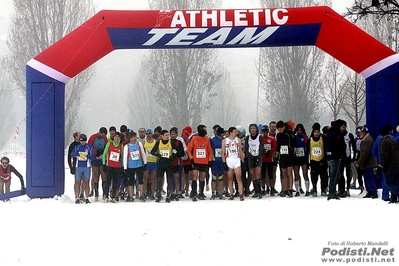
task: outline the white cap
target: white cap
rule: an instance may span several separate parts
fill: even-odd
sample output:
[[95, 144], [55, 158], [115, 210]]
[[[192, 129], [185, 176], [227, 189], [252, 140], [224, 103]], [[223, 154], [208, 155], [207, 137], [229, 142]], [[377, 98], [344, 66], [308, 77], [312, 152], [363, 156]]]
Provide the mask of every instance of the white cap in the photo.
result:
[[236, 126], [236, 128], [238, 131], [242, 133], [243, 131], [243, 127], [241, 126]]

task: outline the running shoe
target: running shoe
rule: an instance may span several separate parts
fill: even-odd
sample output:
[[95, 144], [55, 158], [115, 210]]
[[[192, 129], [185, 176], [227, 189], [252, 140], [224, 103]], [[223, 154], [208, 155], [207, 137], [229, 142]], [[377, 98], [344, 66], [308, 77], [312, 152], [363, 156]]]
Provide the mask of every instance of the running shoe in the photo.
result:
[[80, 199], [76, 199], [75, 204], [80, 204], [80, 202], [81, 204]]
[[310, 194], [308, 190], [305, 194], [305, 198], [306, 197], [310, 196]]
[[89, 199], [85, 199], [85, 203], [88, 204], [92, 203], [90, 202]]
[[240, 199], [240, 201], [244, 201], [245, 197], [244, 199], [244, 195], [241, 194], [239, 197]]
[[117, 203], [117, 198], [112, 198], [112, 203]]
[[234, 200], [234, 195], [231, 195], [229, 198], [229, 200]]
[[295, 195], [295, 197], [299, 197], [300, 196], [300, 192], [296, 192]]
[[210, 200], [214, 200], [216, 197], [215, 193], [214, 195], [213, 193], [210, 199]]
[[197, 197], [196, 196], [192, 196], [192, 201], [195, 202], [197, 201]]
[[109, 202], [109, 198], [107, 197], [105, 197], [104, 200], [105, 203], [108, 203]]
[[170, 197], [166, 197], [165, 201], [167, 202], [165, 203], [170, 203], [171, 202], [171, 198]]
[[219, 195], [219, 200], [223, 200], [224, 198], [224, 196], [223, 195]]
[[305, 194], [305, 193], [301, 187], [300, 190], [300, 194]]

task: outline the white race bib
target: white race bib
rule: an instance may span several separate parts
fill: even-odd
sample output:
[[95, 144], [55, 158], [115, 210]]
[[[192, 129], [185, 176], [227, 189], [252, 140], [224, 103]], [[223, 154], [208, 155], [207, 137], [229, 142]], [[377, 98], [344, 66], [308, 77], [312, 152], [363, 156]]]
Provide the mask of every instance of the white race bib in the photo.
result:
[[322, 149], [319, 147], [316, 147], [312, 148], [312, 156], [317, 157], [323, 156], [322, 155]]
[[170, 151], [168, 150], [160, 150], [160, 153], [161, 157], [165, 158], [169, 158], [170, 156]]
[[283, 145], [281, 146], [280, 147], [280, 153], [281, 155], [285, 155], [289, 154], [288, 145]]
[[228, 150], [228, 154], [231, 156], [236, 156], [238, 155], [238, 151], [236, 146], [232, 146], [234, 147], [229, 147]]
[[109, 160], [115, 162], [119, 162], [120, 154], [120, 153], [112, 151], [111, 151]]
[[206, 150], [204, 149], [197, 149], [196, 152], [196, 158], [206, 158]]
[[271, 150], [271, 144], [264, 144], [264, 148], [265, 152], [267, 152]]
[[258, 156], [259, 154], [259, 150], [256, 148], [249, 148], [249, 153], [253, 156]]
[[222, 157], [221, 148], [217, 148], [219, 149], [215, 149], [215, 157]]
[[136, 151], [131, 151], [130, 154], [131, 160], [138, 160], [140, 159], [140, 155], [138, 150]]
[[298, 147], [296, 150], [296, 156], [299, 157], [303, 157], [305, 156], [305, 152], [303, 147]]

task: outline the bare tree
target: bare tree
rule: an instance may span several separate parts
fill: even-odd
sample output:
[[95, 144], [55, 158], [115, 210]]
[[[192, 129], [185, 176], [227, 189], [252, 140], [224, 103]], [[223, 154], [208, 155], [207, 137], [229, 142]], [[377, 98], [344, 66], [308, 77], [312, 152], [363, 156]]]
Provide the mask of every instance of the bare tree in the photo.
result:
[[215, 84], [215, 89], [213, 90], [215, 95], [210, 101], [209, 109], [207, 109], [205, 118], [204, 119], [208, 125], [214, 125], [218, 124], [226, 128], [237, 124], [240, 120], [240, 113], [239, 104], [238, 104], [234, 86], [231, 82], [231, 77], [230, 73], [224, 70], [220, 80]]
[[9, 80], [7, 74], [0, 63], [0, 96], [1, 100], [0, 109], [0, 150], [4, 148], [8, 140], [7, 138], [11, 136], [15, 129], [14, 127], [15, 119], [14, 115], [12, 111], [13, 106], [12, 93], [13, 86]]
[[[212, 90], [214, 85], [219, 79], [217, 57], [216, 51], [212, 49], [197, 49], [167, 50], [153, 50], [146, 58], [151, 65], [150, 78], [156, 97], [156, 101], [158, 105], [157, 116], [162, 119], [162, 124], [167, 125], [173, 125], [181, 128], [187, 125], [196, 125], [201, 122], [205, 110], [207, 105], [207, 99], [213, 95]], [[210, 0], [203, 1], [197, 0], [185, 0], [169, 1], [154, 0], [150, 2], [150, 7], [154, 9], [189, 9], [212, 8], [216, 7], [220, 1]]]
[[395, 16], [399, 14], [399, 2], [396, 0], [355, 0], [352, 7], [348, 8], [344, 16], [349, 17], [355, 22], [358, 20], [368, 16], [369, 15], [375, 16], [376, 18], [389, 17]]
[[[13, 0], [15, 12], [13, 16], [8, 40], [7, 44], [11, 52], [5, 59], [5, 66], [17, 88], [26, 96], [25, 71], [26, 64], [28, 61], [80, 25], [95, 13], [95, 9], [92, 0], [83, 0], [79, 1], [71, 0]], [[66, 109], [65, 126], [66, 146], [69, 136], [72, 134], [73, 126], [77, 117], [82, 95], [94, 73], [94, 68], [91, 67], [74, 78], [66, 88]]]
[[343, 88], [345, 81], [345, 74], [343, 65], [340, 62], [333, 58], [329, 58], [322, 78], [320, 81], [321, 82], [319, 86], [321, 89], [319, 94], [332, 113], [333, 117], [333, 120], [336, 120], [341, 112], [344, 105], [344, 101], [346, 97], [346, 92]]
[[346, 115], [352, 122], [356, 127], [362, 124], [364, 124], [365, 120], [365, 103], [366, 99], [365, 80], [357, 74], [348, 72], [343, 90], [345, 95], [345, 99], [342, 106], [344, 111]]
[[150, 81], [150, 67], [144, 59], [141, 64], [141, 68], [136, 77], [134, 83], [133, 87], [131, 91], [127, 97], [127, 105], [129, 110], [128, 123], [136, 128], [143, 127], [150, 128], [160, 123], [156, 111], [158, 109], [157, 104], [155, 100], [155, 94], [154, 90]]

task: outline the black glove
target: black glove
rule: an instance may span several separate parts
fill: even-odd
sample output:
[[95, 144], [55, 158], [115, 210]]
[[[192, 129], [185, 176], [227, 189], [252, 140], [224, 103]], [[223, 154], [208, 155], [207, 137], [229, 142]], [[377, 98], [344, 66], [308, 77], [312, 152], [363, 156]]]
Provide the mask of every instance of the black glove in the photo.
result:
[[104, 173], [107, 173], [108, 169], [108, 166], [107, 165], [103, 165], [103, 169]]
[[21, 191], [22, 195], [25, 195], [26, 193], [26, 188], [23, 186], [22, 185]]
[[76, 168], [74, 167], [73, 167], [71, 169], [70, 167], [70, 172], [73, 176], [76, 172]]
[[143, 169], [143, 171], [146, 171], [147, 169], [147, 164], [144, 164]]
[[229, 169], [229, 167], [228, 167], [226, 162], [223, 163], [224, 169], [226, 171], [230, 170]]
[[101, 157], [103, 153], [103, 150], [100, 149], [96, 151], [96, 157]]

